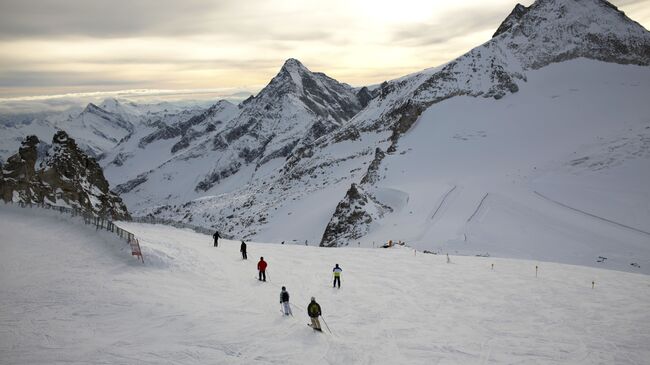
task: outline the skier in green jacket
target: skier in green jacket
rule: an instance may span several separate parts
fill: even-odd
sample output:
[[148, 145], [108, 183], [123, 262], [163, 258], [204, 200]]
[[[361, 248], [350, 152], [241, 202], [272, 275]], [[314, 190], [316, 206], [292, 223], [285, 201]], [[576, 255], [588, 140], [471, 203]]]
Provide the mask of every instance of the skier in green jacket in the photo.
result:
[[322, 332], [322, 331], [318, 317], [321, 315], [321, 309], [320, 305], [316, 302], [315, 297], [311, 297], [311, 301], [307, 307], [307, 311], [309, 316], [311, 320], [311, 326], [314, 330]]

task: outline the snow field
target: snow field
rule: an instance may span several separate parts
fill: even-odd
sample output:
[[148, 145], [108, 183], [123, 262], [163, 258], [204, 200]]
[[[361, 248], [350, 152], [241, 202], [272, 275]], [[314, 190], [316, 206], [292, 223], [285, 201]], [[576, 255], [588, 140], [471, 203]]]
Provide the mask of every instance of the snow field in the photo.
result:
[[[289, 363], [408, 364], [551, 363], [591, 364], [596, 363], [639, 364], [650, 358], [650, 315], [646, 309], [650, 296], [650, 280], [648, 276], [574, 266], [519, 260], [452, 256], [448, 265], [445, 256], [416, 253], [408, 249], [327, 249], [294, 245], [248, 244], [248, 261], [241, 261], [239, 242], [222, 240], [218, 248], [212, 247], [212, 237], [164, 226], [129, 223], [119, 224], [139, 236], [146, 262], [144, 266], [131, 257], [126, 244], [103, 232], [34, 210], [0, 207], [0, 356], [3, 364], [102, 363], [129, 364], [252, 364]], [[308, 319], [304, 311], [310, 296], [315, 296], [333, 333], [317, 334], [306, 326]], [[280, 313], [279, 294], [281, 284], [288, 287], [295, 317], [284, 318]], [[256, 263], [261, 255], [269, 262], [267, 284], [256, 280]], [[331, 288], [331, 269], [338, 262], [343, 269], [341, 290]], [[535, 278], [535, 265], [540, 266], [539, 277]]]
[[[650, 105], [646, 102], [650, 88], [650, 67], [611, 64], [585, 59], [577, 59], [547, 66], [527, 73], [527, 79], [518, 92], [498, 100], [460, 96], [435, 104], [425, 111], [399, 142], [398, 152], [385, 158], [380, 168], [386, 177], [367, 190], [395, 210], [374, 223], [369, 234], [359, 240], [367, 247], [374, 241], [401, 240], [419, 249], [471, 255], [488, 253], [492, 256], [560, 262], [650, 274], [650, 162]], [[392, 196], [399, 196], [407, 204], [395, 204]], [[597, 262], [600, 255], [608, 258], [604, 262]]]

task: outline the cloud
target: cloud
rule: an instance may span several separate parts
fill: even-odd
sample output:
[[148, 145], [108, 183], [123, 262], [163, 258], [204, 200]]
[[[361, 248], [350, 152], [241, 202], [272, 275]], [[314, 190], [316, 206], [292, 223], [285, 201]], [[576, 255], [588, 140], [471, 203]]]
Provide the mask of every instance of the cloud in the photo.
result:
[[642, 3], [649, 3], [649, 1], [647, 0], [611, 0], [610, 2], [618, 7], [622, 6], [626, 6], [631, 5]]
[[189, 104], [202, 105], [207, 107], [218, 100], [226, 100], [237, 103], [252, 95], [252, 91], [239, 88], [222, 88], [224, 89], [166, 90], [147, 89], [139, 90], [121, 90], [110, 92], [73, 93], [57, 95], [11, 98], [0, 98], [0, 123], [4, 116], [14, 116], [18, 115], [35, 116], [40, 113], [63, 112], [70, 114], [78, 113], [90, 102], [98, 104], [108, 98], [116, 98], [123, 101], [131, 101], [141, 104], [154, 104], [162, 102], [171, 102], [177, 104]]
[[395, 27], [392, 32], [392, 41], [397, 43], [415, 47], [422, 46], [447, 43], [458, 37], [486, 30], [496, 30], [501, 22], [506, 18], [511, 9], [506, 9], [494, 7], [484, 7], [482, 8], [468, 8], [451, 11], [445, 13], [435, 19], [429, 21]]
[[[286, 58], [298, 58], [310, 68], [354, 85], [373, 83], [444, 63], [486, 41], [516, 4], [517, 0], [376, 0], [303, 0], [299, 1], [275, 0], [0, 0], [0, 97], [134, 89], [208, 89], [218, 87], [236, 87], [253, 88], [267, 83], [277, 72]], [[648, 25], [650, 0], [620, 0], [612, 2], [642, 24]], [[534, 0], [518, 0], [529, 6]]]
[[[85, 0], [0, 0], [0, 39], [48, 38], [67, 37], [112, 38], [137, 37], [181, 37], [208, 34], [241, 39], [268, 39], [292, 41], [310, 41], [327, 39], [330, 35], [317, 25], [312, 23], [313, 27], [294, 27], [297, 25], [312, 22], [320, 17], [307, 13], [301, 14], [296, 11], [301, 7], [296, 5], [291, 11], [275, 12], [268, 0], [251, 0], [244, 3], [236, 0], [115, 0], [107, 1]], [[309, 3], [305, 7], [311, 10]]]
[[0, 74], [0, 86], [14, 88], [23, 87], [46, 86], [83, 86], [126, 85], [136, 85], [142, 83], [142, 80], [132, 79], [118, 79], [110, 77], [97, 77], [98, 75], [94, 73], [75, 72], [35, 71], [25, 71], [3, 70]]
[[174, 0], [117, 0], [105, 1], [83, 0], [1, 0], [0, 23], [0, 33], [3, 38], [68, 36], [113, 37], [144, 35], [174, 35], [195, 33], [206, 26], [206, 16], [226, 7], [228, 3], [224, 1]]

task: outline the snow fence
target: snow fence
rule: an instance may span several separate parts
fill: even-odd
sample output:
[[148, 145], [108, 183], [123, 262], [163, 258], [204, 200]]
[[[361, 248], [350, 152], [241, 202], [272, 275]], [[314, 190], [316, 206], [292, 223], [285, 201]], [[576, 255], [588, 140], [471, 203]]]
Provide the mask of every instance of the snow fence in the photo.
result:
[[144, 263], [143, 255], [138, 240], [133, 233], [123, 229], [114, 224], [112, 218], [96, 216], [76, 208], [65, 207], [61, 206], [56, 206], [45, 203], [4, 202], [7, 204], [14, 204], [18, 205], [22, 208], [33, 208], [33, 207], [55, 211], [61, 214], [67, 214], [73, 217], [82, 217], [83, 221], [86, 225], [94, 225], [97, 230], [102, 229], [113, 233], [125, 241], [130, 245], [132, 256], [135, 256]]

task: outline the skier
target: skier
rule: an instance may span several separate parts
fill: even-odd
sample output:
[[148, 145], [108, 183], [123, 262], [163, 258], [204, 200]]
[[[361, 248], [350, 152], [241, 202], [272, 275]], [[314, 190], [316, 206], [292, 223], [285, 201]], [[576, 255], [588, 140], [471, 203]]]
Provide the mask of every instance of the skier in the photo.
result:
[[240, 251], [242, 254], [242, 256], [243, 260], [247, 260], [246, 243], [242, 240], [241, 242]]
[[220, 232], [216, 231], [213, 236], [214, 240], [214, 247], [218, 247], [218, 240], [220, 237], [219, 233]]
[[322, 332], [322, 330], [318, 318], [321, 314], [321, 309], [320, 305], [316, 302], [315, 297], [311, 297], [311, 301], [308, 306], [307, 309], [308, 314], [311, 320], [311, 325], [310, 325], [314, 330]]
[[259, 276], [258, 280], [261, 281], [266, 281], [266, 276], [265, 271], [267, 266], [267, 262], [266, 261], [265, 262], [263, 257], [261, 257], [259, 263], [258, 261], [257, 267], [259, 272]]
[[290, 298], [288, 291], [286, 291], [286, 287], [283, 286], [280, 295], [280, 305], [281, 303], [283, 309], [284, 315], [292, 315], [292, 313], [289, 302], [289, 296]]
[[333, 271], [334, 278], [333, 287], [337, 287], [336, 286], [338, 282], [338, 288], [340, 288], [340, 277], [342, 270], [339, 266], [339, 264], [335, 264], [335, 268], [334, 266]]

